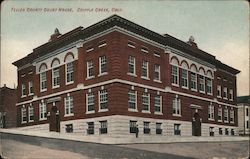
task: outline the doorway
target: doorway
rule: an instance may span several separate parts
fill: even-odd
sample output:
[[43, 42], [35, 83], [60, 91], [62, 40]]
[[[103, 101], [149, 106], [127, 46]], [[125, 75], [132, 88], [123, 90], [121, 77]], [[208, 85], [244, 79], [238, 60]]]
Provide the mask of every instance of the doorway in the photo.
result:
[[193, 117], [192, 124], [192, 135], [195, 136], [201, 136], [201, 119], [198, 113], [195, 113]]
[[60, 120], [59, 111], [56, 106], [52, 106], [50, 113], [49, 123], [49, 127], [50, 131], [60, 132]]

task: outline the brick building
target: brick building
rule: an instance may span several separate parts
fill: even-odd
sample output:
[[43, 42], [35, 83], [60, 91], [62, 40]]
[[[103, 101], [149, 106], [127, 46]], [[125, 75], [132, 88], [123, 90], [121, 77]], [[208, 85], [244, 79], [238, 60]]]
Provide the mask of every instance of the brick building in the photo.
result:
[[79, 27], [63, 35], [56, 29], [48, 42], [34, 49], [32, 53], [13, 63], [18, 69], [18, 99], [17, 110], [18, 126], [24, 129], [34, 129], [42, 131], [51, 131], [81, 133], [85, 135], [97, 135], [104, 134], [112, 136], [134, 136], [138, 124], [139, 135], [165, 136], [178, 135], [186, 136], [233, 135], [238, 133], [237, 126], [236, 87], [236, 75], [239, 71], [219, 61], [213, 56], [199, 49], [192, 36], [187, 43], [177, 39], [167, 34], [163, 35], [159, 34], [116, 15], [114, 15], [86, 28]]
[[17, 94], [17, 89], [14, 89], [8, 88], [5, 84], [3, 88], [2, 86], [0, 89], [0, 128], [7, 128], [16, 127], [17, 125], [17, 120], [16, 107], [17, 99], [16, 92]]

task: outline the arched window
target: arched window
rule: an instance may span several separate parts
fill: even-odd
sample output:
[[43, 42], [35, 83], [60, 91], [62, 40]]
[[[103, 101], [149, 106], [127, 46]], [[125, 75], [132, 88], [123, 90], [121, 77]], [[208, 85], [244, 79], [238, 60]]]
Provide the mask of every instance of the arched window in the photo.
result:
[[66, 84], [70, 84], [74, 82], [74, 65], [73, 60], [74, 62], [74, 57], [72, 53], [68, 53], [65, 57], [65, 63], [66, 79]]
[[40, 91], [42, 92], [47, 90], [47, 78], [46, 73], [47, 65], [43, 63], [43, 65], [42, 63], [39, 70], [40, 74]]
[[57, 58], [53, 60], [51, 65], [52, 69], [52, 88], [56, 88], [60, 86], [60, 70], [59, 66], [60, 62]]
[[170, 62], [172, 66], [171, 73], [171, 77], [172, 85], [179, 85], [179, 69], [178, 65], [179, 67], [179, 62], [177, 58], [176, 57], [172, 57], [171, 62]]

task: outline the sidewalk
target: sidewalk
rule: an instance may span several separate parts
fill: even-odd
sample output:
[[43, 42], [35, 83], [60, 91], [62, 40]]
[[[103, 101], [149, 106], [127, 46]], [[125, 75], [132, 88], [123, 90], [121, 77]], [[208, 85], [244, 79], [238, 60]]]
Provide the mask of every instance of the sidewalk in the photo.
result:
[[135, 144], [162, 143], [173, 143], [194, 142], [211, 142], [232, 141], [248, 141], [250, 137], [244, 136], [246, 137], [238, 136], [231, 136], [209, 137], [204, 137], [184, 136], [159, 136], [155, 137], [149, 136], [145, 136], [137, 138], [134, 136], [128, 136], [125, 140], [124, 136], [117, 136], [113, 137], [108, 135], [92, 136], [91, 135], [87, 136], [86, 136], [82, 134], [74, 133], [70, 133], [66, 134], [64, 133], [50, 132], [28, 131], [13, 129], [0, 129], [0, 133], [18, 134], [23, 135], [40, 137], [49, 138], [60, 139], [77, 141], [81, 141], [93, 143], [110, 144], [132, 144], [137, 143]]

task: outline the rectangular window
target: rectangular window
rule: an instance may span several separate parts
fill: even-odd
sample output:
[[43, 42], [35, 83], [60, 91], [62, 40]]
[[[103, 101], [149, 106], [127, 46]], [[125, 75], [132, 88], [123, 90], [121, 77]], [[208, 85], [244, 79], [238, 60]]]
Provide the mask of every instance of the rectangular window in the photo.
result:
[[86, 52], [89, 52], [94, 50], [94, 47], [91, 45], [86, 48]]
[[246, 127], [248, 130], [249, 126], [249, 121], [246, 121]]
[[191, 72], [191, 90], [197, 90], [197, 77], [196, 73]]
[[229, 135], [229, 133], [228, 128], [225, 128], [225, 135]]
[[188, 88], [188, 71], [186, 69], [182, 69], [181, 80], [181, 86], [185, 88]]
[[230, 122], [233, 123], [234, 123], [234, 110], [232, 108], [230, 111]]
[[100, 126], [101, 126], [99, 130], [100, 132], [100, 134], [107, 134], [108, 130], [107, 132], [107, 120], [103, 121], [100, 121]]
[[135, 43], [131, 41], [128, 41], [128, 46], [132, 48], [135, 48]]
[[219, 85], [217, 85], [217, 97], [219, 97], [220, 99], [221, 95], [221, 86]]
[[209, 127], [209, 130], [210, 136], [214, 136], [214, 127]]
[[146, 111], [149, 112], [150, 110], [150, 97], [149, 93], [144, 92], [142, 95], [142, 111]]
[[100, 48], [107, 45], [107, 44], [106, 40], [101, 41], [99, 42], [99, 46], [98, 47]]
[[173, 98], [173, 115], [177, 115], [180, 116], [181, 114], [181, 102], [179, 98], [177, 96], [174, 100]]
[[52, 82], [52, 86], [55, 87], [59, 87], [60, 85], [60, 80], [59, 67], [55, 68], [53, 68], [52, 73], [52, 78], [53, 78]]
[[229, 94], [229, 98], [232, 102], [233, 98], [233, 89], [230, 89]]
[[223, 89], [223, 99], [227, 99], [227, 88], [225, 86]]
[[101, 110], [105, 110], [108, 109], [108, 93], [106, 89], [104, 90], [99, 91], [99, 107], [100, 105], [99, 109]]
[[71, 83], [73, 83], [74, 79], [74, 70], [73, 65], [74, 67], [73, 62], [70, 62], [66, 64], [66, 84]]
[[235, 129], [231, 129], [231, 135], [234, 136], [235, 135], [234, 130]]
[[39, 115], [40, 119], [40, 120], [44, 120], [47, 119], [46, 108], [46, 104], [43, 102], [41, 102], [39, 107], [40, 117]]
[[135, 75], [136, 74], [135, 63], [135, 57], [131, 56], [129, 56], [128, 59], [128, 73]]
[[87, 92], [87, 112], [93, 112], [94, 110], [94, 93], [93, 92], [89, 92], [88, 94]]
[[162, 113], [162, 96], [156, 95], [154, 99], [154, 109], [155, 113]]
[[130, 121], [129, 126], [130, 124], [130, 133], [136, 133], [137, 129], [136, 131], [137, 127], [137, 121]]
[[73, 124], [67, 124], [65, 125], [66, 129], [65, 127], [66, 130], [66, 133], [72, 133], [73, 131]]
[[141, 49], [142, 52], [147, 53], [148, 53], [148, 49], [146, 47], [142, 46]]
[[107, 73], [107, 60], [106, 56], [103, 56], [99, 57], [99, 73], [100, 75], [103, 74]]
[[148, 62], [143, 60], [142, 63], [142, 73], [141, 74], [142, 78], [149, 78], [148, 75]]
[[137, 92], [133, 90], [130, 90], [128, 93], [128, 103], [129, 109], [137, 109], [137, 107], [136, 104], [137, 106], [136, 100], [137, 102], [137, 94], [136, 96]]
[[218, 121], [222, 121], [222, 108], [220, 106], [218, 109]]
[[226, 107], [224, 110], [224, 122], [228, 122], [228, 109]]
[[47, 81], [46, 72], [42, 72], [41, 74], [40, 72], [40, 90], [42, 91], [46, 91], [47, 89]]
[[34, 109], [32, 105], [31, 104], [28, 108], [29, 114], [29, 122], [33, 122], [34, 120]]
[[181, 135], [180, 124], [174, 124], [174, 135]]
[[22, 84], [21, 96], [24, 97], [26, 94], [26, 88], [25, 84]]
[[33, 90], [33, 82], [31, 80], [29, 83], [29, 95], [32, 95], [34, 93]]
[[219, 128], [219, 135], [223, 135], [223, 131], [222, 128]]
[[199, 88], [200, 92], [205, 93], [205, 80], [204, 76], [200, 75], [199, 76]]
[[160, 57], [160, 53], [156, 51], [154, 51], [154, 56], [159, 57]]
[[179, 77], [178, 79], [178, 67], [176, 66], [172, 66], [172, 84], [178, 85], [179, 82], [178, 81]]
[[160, 65], [156, 64], [154, 66], [154, 80], [156, 81], [160, 81], [161, 80], [160, 73]]
[[207, 94], [210, 94], [211, 96], [212, 92], [212, 79], [208, 78], [207, 79]]
[[65, 99], [65, 116], [69, 116], [73, 115], [73, 97], [67, 96]]
[[24, 108], [21, 108], [22, 119], [22, 123], [26, 123], [27, 121], [27, 114], [26, 107], [22, 107]]
[[94, 134], [94, 122], [90, 122], [86, 123], [88, 124], [87, 134], [89, 135]]
[[249, 110], [250, 109], [246, 108], [246, 116], [250, 115], [249, 114]]
[[162, 123], [156, 123], [156, 134], [162, 134], [162, 128], [161, 127]]
[[150, 122], [144, 122], [144, 134], [150, 134], [150, 127], [149, 126]]
[[214, 120], [214, 107], [211, 103], [208, 108], [208, 119], [213, 120]]
[[87, 61], [87, 78], [93, 78], [94, 76], [94, 65], [93, 60], [89, 60], [91, 61]]

